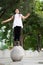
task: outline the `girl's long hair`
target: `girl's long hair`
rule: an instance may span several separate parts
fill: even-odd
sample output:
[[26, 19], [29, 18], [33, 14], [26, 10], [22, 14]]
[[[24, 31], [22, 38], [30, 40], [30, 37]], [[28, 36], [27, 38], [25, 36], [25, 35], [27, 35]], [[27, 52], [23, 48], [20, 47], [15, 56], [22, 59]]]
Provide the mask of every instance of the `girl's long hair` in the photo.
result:
[[19, 10], [19, 14], [21, 14], [20, 10], [21, 9], [17, 8], [12, 11], [14, 12], [12, 13], [16, 14], [15, 11], [17, 9]]

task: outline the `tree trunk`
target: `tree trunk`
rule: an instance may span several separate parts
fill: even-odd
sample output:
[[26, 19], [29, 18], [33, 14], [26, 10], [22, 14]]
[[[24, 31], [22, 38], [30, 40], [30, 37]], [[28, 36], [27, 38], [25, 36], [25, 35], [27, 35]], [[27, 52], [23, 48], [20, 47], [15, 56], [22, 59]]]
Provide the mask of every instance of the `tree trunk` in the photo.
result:
[[38, 34], [37, 39], [37, 50], [40, 51], [41, 49], [41, 34]]

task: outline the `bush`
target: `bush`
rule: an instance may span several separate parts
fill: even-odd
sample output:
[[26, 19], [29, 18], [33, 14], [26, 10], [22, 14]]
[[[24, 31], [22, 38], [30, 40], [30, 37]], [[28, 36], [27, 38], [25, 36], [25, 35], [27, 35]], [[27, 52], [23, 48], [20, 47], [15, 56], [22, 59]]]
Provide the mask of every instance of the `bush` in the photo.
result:
[[32, 48], [34, 51], [36, 49], [37, 43], [37, 39], [33, 36], [26, 36], [24, 40], [24, 49], [27, 49], [25, 50]]
[[0, 48], [1, 50], [8, 49], [8, 46], [7, 45], [4, 45]]

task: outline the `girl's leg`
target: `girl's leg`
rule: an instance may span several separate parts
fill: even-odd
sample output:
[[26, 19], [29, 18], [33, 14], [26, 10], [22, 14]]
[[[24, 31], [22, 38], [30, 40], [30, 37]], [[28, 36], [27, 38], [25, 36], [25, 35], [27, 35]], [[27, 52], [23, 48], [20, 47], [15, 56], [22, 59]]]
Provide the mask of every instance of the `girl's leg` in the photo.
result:
[[14, 28], [14, 44], [13, 45], [15, 46], [20, 45], [20, 39], [21, 31], [21, 27], [17, 26]]
[[23, 29], [21, 29], [20, 41], [20, 44], [23, 48]]
[[20, 44], [20, 39], [21, 31], [21, 27], [17, 26], [17, 42], [19, 46]]
[[16, 46], [16, 27], [14, 27], [13, 36], [14, 37], [13, 42], [13, 46]]

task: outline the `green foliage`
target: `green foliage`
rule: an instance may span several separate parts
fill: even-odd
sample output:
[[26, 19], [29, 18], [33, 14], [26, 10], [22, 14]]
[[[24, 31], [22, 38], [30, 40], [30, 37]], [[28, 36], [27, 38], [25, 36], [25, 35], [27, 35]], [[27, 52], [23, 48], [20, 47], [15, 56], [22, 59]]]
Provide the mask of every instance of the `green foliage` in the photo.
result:
[[[2, 7], [0, 10], [0, 18], [1, 16], [0, 21], [1, 24], [1, 21], [6, 19], [12, 16], [13, 13], [14, 15], [14, 12], [15, 8], [19, 8], [22, 14], [25, 15], [29, 12], [31, 14], [29, 18], [27, 20], [23, 21], [24, 28], [23, 29], [23, 33], [24, 35], [23, 34], [24, 38], [24, 48], [27, 49], [31, 48], [32, 47], [34, 49], [36, 49], [38, 43], [39, 44], [38, 40], [39, 42], [38, 38], [38, 34], [41, 35], [40, 39], [41, 41], [42, 39], [41, 44], [43, 48], [43, 2], [41, 2], [38, 0], [2, 0], [4, 1], [0, 0], [0, 7]], [[7, 40], [6, 43], [11, 46], [13, 41], [13, 35], [12, 37], [13, 33], [12, 26], [12, 22], [8, 22], [10, 23], [2, 24], [4, 25], [0, 24], [0, 30], [3, 25], [6, 26], [5, 32], [3, 34], [1, 33], [0, 32], [0, 37], [2, 34], [2, 39], [6, 39]], [[8, 30], [11, 30], [9, 40], [7, 37]], [[3, 13], [2, 14], [2, 12], [3, 12]]]
[[0, 49], [1, 50], [8, 49], [8, 46], [7, 45], [3, 45]]
[[24, 42], [24, 48], [26, 49], [33, 48], [31, 49], [36, 49], [37, 41], [36, 37], [33, 35], [29, 36], [29, 35], [25, 37]]

